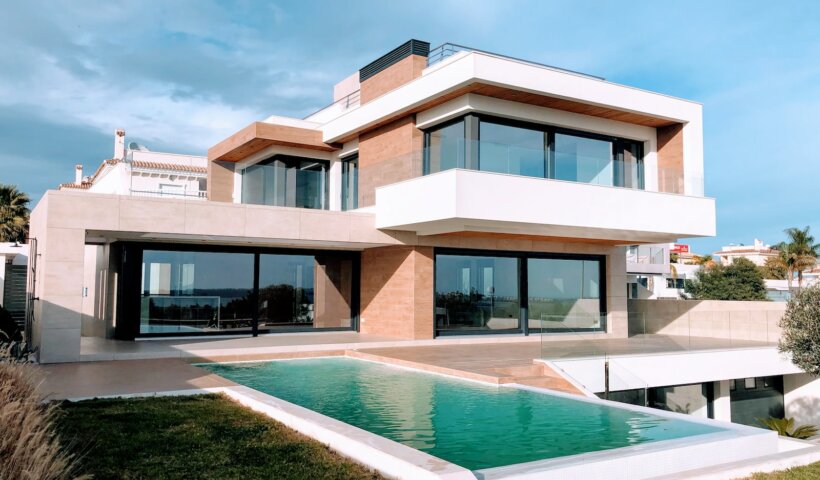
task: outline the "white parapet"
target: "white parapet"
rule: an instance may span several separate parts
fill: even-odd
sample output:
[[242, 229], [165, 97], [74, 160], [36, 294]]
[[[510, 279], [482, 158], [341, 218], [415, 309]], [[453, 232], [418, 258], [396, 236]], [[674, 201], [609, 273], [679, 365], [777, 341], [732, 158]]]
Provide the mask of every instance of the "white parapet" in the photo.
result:
[[565, 181], [468, 170], [453, 169], [381, 187], [376, 190], [376, 228], [409, 231], [424, 235], [472, 231], [610, 240], [623, 243], [636, 242], [661, 243], [687, 237], [715, 236], [715, 199]]

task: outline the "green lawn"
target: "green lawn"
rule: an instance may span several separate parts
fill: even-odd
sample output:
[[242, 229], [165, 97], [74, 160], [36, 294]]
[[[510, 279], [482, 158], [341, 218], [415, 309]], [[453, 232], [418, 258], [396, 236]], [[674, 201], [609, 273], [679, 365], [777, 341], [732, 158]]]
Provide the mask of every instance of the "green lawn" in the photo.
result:
[[812, 464], [781, 471], [769, 473], [758, 473], [751, 476], [746, 480], [815, 480], [820, 479], [820, 461]]
[[379, 475], [334, 453], [325, 446], [304, 436], [265, 416], [249, 410], [220, 395], [201, 395], [182, 397], [161, 397], [137, 399], [92, 400], [75, 403], [63, 403], [58, 428], [61, 440], [80, 457], [80, 472], [92, 474], [94, 479], [301, 479], [380, 479]]

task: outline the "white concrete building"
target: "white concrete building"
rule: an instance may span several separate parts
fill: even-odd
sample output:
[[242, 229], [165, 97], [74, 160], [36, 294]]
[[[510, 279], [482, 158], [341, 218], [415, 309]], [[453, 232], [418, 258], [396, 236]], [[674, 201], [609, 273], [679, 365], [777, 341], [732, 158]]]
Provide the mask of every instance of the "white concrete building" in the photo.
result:
[[[131, 358], [163, 354], [162, 343], [174, 337], [245, 336], [340, 331], [424, 345], [497, 341], [545, 345], [537, 360], [552, 358], [550, 345], [574, 345], [563, 358], [585, 356], [586, 346], [595, 344], [592, 356], [636, 356], [635, 351], [608, 350], [620, 341], [639, 349], [640, 361], [625, 360], [618, 374], [630, 380], [612, 385], [626, 400], [665, 408], [701, 402], [689, 412], [725, 419], [731, 407], [742, 422], [761, 412], [791, 412], [787, 397], [797, 403], [812, 399], [817, 387], [776, 350], [778, 310], [769, 302], [737, 304], [628, 300], [633, 277], [656, 275], [670, 279], [669, 241], [716, 235], [715, 200], [704, 195], [702, 106], [695, 102], [609, 82], [597, 77], [486, 52], [445, 45], [434, 56], [426, 42], [410, 40], [336, 85], [333, 104], [303, 119], [271, 116], [246, 126], [207, 151], [207, 198], [202, 198], [193, 160], [174, 174], [185, 194], [162, 200], [135, 195], [144, 188], [164, 195], [165, 170], [138, 165], [147, 153], [134, 148], [74, 187], [47, 192], [32, 213], [31, 234], [38, 242], [33, 337], [41, 363], [114, 359], [126, 348]], [[567, 366], [558, 370], [593, 394], [601, 393], [601, 382]], [[737, 362], [738, 368], [703, 368], [708, 363]], [[704, 361], [702, 350], [732, 350]], [[737, 409], [725, 402], [733, 381]], [[156, 174], [154, 187], [133, 185]], [[662, 288], [650, 289], [657, 299], [672, 294]], [[756, 409], [740, 411], [744, 399], [752, 399]], [[108, 178], [119, 187], [95, 191]], [[169, 354], [181, 356], [187, 347], [174, 345]], [[675, 264], [678, 279], [693, 273]]]
[[686, 280], [694, 279], [696, 274], [703, 266], [695, 264], [674, 262], [671, 261], [671, 252], [678, 244], [671, 243], [667, 244], [635, 245], [627, 248], [627, 265], [628, 299], [681, 299], [684, 292], [684, 284]]
[[148, 148], [133, 142], [126, 148], [125, 131], [118, 128], [115, 132], [114, 152], [112, 158], [103, 161], [92, 175], [85, 177], [82, 164], [75, 165], [75, 181], [61, 184], [58, 190], [72, 190], [121, 195], [176, 198], [205, 199], [207, 188], [207, 157], [150, 151]]
[[763, 266], [768, 258], [776, 258], [780, 253], [767, 244], [758, 239], [754, 239], [753, 245], [749, 246], [741, 244], [724, 246], [720, 251], [714, 253], [714, 256], [720, 258], [722, 264], [731, 264], [735, 259], [744, 258], [749, 260], [759, 266]]

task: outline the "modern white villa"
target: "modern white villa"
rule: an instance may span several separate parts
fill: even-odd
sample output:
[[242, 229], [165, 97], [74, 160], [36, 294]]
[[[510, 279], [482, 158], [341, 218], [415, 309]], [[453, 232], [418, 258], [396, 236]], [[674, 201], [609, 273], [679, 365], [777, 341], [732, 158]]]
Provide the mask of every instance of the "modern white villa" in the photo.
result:
[[[786, 442], [759, 427], [758, 418], [793, 416], [799, 424], [820, 424], [820, 381], [799, 370], [776, 347], [784, 303], [644, 300], [640, 278], [670, 275], [669, 245], [682, 239], [716, 235], [715, 200], [704, 194], [703, 107], [699, 103], [613, 83], [595, 76], [451, 44], [432, 49], [426, 42], [411, 39], [344, 79], [333, 89], [333, 103], [303, 119], [272, 116], [248, 124], [208, 150], [207, 158], [154, 153], [137, 146], [125, 148], [124, 130], [115, 134], [115, 155], [86, 178], [78, 166], [76, 181], [46, 193], [31, 213], [28, 333], [41, 364], [177, 357], [194, 361], [260, 360], [320, 356], [345, 356], [560, 396], [602, 409], [614, 408], [647, 414], [652, 411], [693, 430], [654, 444], [507, 466], [503, 461], [458, 470], [456, 460], [430, 462], [439, 451], [405, 450], [356, 430], [357, 441], [376, 450], [345, 450], [341, 426], [294, 407], [284, 414], [262, 394], [243, 386], [228, 393], [244, 403], [279, 418], [302, 418], [289, 423], [350, 456], [393, 476], [412, 463], [416, 478], [507, 478], [651, 478], [704, 468], [736, 473], [757, 462], [805, 462], [812, 445]], [[406, 415], [429, 408], [438, 387], [424, 384], [394, 407]], [[327, 430], [307, 428], [303, 422], [314, 421]], [[713, 433], [687, 437], [700, 427]]]

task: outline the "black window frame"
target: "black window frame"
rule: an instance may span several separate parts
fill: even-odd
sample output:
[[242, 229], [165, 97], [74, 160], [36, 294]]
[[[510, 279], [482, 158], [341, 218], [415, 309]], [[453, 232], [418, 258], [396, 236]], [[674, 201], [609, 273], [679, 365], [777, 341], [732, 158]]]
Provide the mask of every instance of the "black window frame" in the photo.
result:
[[[433, 321], [434, 337], [515, 333], [527, 336], [531, 333], [539, 334], [556, 332], [542, 332], [540, 328], [529, 328], [528, 267], [527, 260], [532, 258], [539, 259], [556, 259], [590, 261], [597, 261], [599, 265], [599, 311], [604, 319], [601, 329], [575, 329], [579, 332], [607, 332], [608, 324], [606, 262], [606, 255], [538, 252], [475, 249], [436, 247], [433, 252]], [[454, 330], [450, 331], [438, 329], [435, 315], [437, 288], [436, 280], [438, 255], [476, 256], [514, 258], [518, 261], [519, 329], [462, 331]]]
[[[358, 183], [359, 161], [358, 153], [347, 156], [340, 159], [342, 168], [341, 175], [342, 182], [341, 195], [341, 210], [344, 211], [354, 210], [358, 208]], [[355, 191], [352, 197], [348, 187], [348, 183], [345, 179], [350, 173], [350, 164], [356, 162], [356, 174]], [[351, 199], [353, 204], [352, 208], [348, 208], [348, 203]]]
[[[611, 157], [613, 165], [612, 186], [622, 188], [645, 189], [645, 141], [573, 129], [556, 125], [501, 117], [489, 114], [471, 112], [424, 129], [423, 154], [423, 176], [436, 172], [430, 172], [430, 135], [437, 130], [448, 127], [460, 122], [464, 123], [464, 166], [454, 167], [480, 171], [480, 122], [484, 122], [542, 132], [544, 136], [544, 146], [545, 176], [536, 178], [555, 179], [555, 135], [560, 134], [610, 142], [612, 146]], [[634, 147], [639, 153], [636, 163], [638, 170], [638, 186], [625, 186], [624, 164], [624, 152], [630, 147]]]

